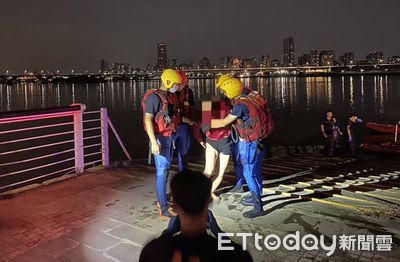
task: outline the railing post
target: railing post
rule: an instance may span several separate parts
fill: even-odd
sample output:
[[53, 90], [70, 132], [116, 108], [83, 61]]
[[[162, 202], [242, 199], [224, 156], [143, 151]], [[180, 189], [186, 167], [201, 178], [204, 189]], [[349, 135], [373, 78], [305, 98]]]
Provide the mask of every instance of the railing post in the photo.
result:
[[110, 119], [109, 117], [108, 119], [108, 123], [117, 140], [119, 144], [123, 150], [126, 156], [129, 160], [132, 160], [132, 158], [124, 145], [113, 124]]
[[83, 144], [84, 146], [83, 139], [83, 112], [86, 108], [86, 106], [82, 104], [81, 106], [81, 110], [79, 111], [74, 112], [73, 119], [74, 117], [74, 138], [75, 160], [75, 170], [76, 174], [79, 174], [84, 172], [84, 149]]
[[102, 108], [100, 109], [101, 121], [101, 133], [102, 153], [102, 165], [105, 167], [109, 166], [109, 138], [108, 127], [109, 129], [108, 121], [108, 117], [107, 108]]

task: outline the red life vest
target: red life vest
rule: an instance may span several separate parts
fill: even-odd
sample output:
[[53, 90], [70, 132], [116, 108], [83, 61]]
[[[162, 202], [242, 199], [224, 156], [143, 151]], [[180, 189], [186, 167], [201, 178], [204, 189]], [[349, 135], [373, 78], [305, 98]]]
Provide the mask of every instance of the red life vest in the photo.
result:
[[[143, 120], [144, 122], [144, 117], [146, 110], [146, 103], [147, 99], [150, 95], [155, 94], [161, 99], [162, 106], [159, 112], [157, 112], [153, 120], [154, 130], [156, 134], [160, 134], [164, 136], [170, 136], [176, 131], [176, 127], [178, 123], [178, 117], [175, 116], [171, 119], [169, 115], [168, 105], [169, 101], [165, 94], [157, 89], [151, 89], [146, 91], [144, 95], [141, 103], [143, 112]], [[147, 127], [143, 121], [145, 132]]]
[[180, 102], [179, 97], [179, 95], [175, 93], [168, 93], [168, 102], [173, 105], [174, 115], [174, 121], [177, 128], [182, 122], [183, 110], [183, 106]]
[[[212, 140], [219, 140], [230, 136], [231, 132], [231, 127], [229, 124], [228, 126], [220, 128], [210, 129], [206, 132], [206, 137]], [[225, 110], [224, 118], [230, 114], [230, 108], [228, 105]], [[224, 100], [220, 102], [222, 102], [223, 103], [228, 103]]]
[[267, 105], [265, 98], [255, 91], [251, 91], [247, 96], [242, 96], [232, 102], [234, 105], [241, 104], [245, 105], [249, 111], [249, 119], [245, 121], [238, 119], [236, 122], [236, 126], [240, 137], [246, 141], [264, 140], [271, 134], [274, 127], [274, 123], [270, 112]]

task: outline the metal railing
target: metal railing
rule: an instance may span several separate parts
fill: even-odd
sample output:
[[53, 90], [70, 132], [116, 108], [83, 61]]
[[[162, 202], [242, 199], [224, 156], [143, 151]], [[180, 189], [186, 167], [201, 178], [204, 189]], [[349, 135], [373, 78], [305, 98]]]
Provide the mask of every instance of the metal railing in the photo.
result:
[[110, 166], [109, 149], [109, 128], [113, 131], [127, 158], [132, 160], [108, 116], [107, 108], [102, 108], [98, 111], [85, 112], [86, 106], [82, 104], [74, 104], [67, 107], [51, 108], [0, 113], [0, 192], [6, 191], [41, 182], [68, 174], [81, 174], [86, 168], [100, 165], [106, 167]]

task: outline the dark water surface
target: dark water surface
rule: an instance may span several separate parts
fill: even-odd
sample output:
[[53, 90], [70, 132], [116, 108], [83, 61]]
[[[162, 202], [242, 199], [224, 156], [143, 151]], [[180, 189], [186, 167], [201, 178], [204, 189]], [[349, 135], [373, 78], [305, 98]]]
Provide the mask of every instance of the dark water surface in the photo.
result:
[[[353, 111], [366, 121], [373, 121], [385, 123], [394, 123], [400, 120], [400, 76], [382, 76], [307, 77], [255, 78], [242, 79], [245, 84], [267, 96], [276, 124], [276, 129], [271, 140], [272, 145], [305, 145], [322, 143], [319, 127], [325, 111], [329, 108], [333, 110], [339, 122], [343, 125], [346, 119]], [[0, 111], [5, 111], [60, 106], [64, 106], [73, 103], [83, 103], [87, 105], [88, 110], [97, 110], [101, 107], [107, 107], [112, 121], [116, 127], [133, 158], [142, 158], [147, 157], [148, 141], [142, 127], [141, 97], [148, 88], [154, 88], [158, 86], [158, 81], [136, 82], [131, 82], [118, 82], [99, 84], [46, 84], [24, 83], [9, 86], [0, 84]], [[197, 105], [203, 99], [208, 99], [214, 92], [214, 79], [192, 79], [188, 82], [195, 94]], [[112, 159], [124, 159], [121, 151], [116, 145], [116, 141], [112, 138]], [[366, 129], [360, 126], [357, 130], [361, 141], [367, 133]], [[197, 144], [193, 149], [193, 153], [201, 153]]]

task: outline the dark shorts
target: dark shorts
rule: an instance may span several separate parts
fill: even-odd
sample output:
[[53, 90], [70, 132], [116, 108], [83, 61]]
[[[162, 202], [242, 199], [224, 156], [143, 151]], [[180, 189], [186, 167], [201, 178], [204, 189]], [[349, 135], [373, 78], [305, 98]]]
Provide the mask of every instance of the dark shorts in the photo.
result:
[[233, 142], [232, 141], [230, 135], [229, 137], [218, 140], [212, 140], [208, 138], [206, 138], [206, 142], [212, 146], [217, 152], [226, 155], [230, 155], [231, 153], [231, 147]]

